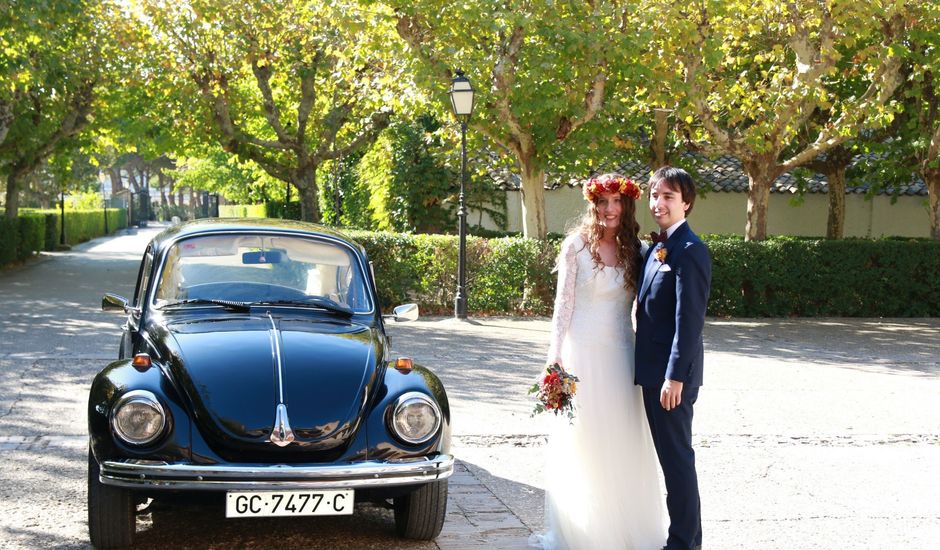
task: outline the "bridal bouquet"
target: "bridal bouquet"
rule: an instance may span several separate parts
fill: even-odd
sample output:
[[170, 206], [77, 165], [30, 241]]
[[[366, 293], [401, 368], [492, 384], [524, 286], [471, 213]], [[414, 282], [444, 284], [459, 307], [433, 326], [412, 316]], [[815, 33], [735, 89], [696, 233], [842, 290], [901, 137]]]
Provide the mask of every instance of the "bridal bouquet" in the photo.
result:
[[566, 414], [570, 420], [574, 418], [574, 407], [573, 400], [577, 387], [578, 377], [567, 373], [559, 364], [555, 363], [547, 367], [545, 373], [529, 390], [529, 394], [535, 393], [538, 401], [534, 407], [533, 415], [549, 410], [557, 414]]

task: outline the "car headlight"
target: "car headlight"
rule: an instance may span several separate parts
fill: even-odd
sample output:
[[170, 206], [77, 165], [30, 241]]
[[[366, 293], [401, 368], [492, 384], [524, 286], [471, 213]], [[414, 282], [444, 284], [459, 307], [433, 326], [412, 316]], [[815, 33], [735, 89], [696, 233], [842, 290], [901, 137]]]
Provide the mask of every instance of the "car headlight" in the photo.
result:
[[409, 392], [399, 397], [395, 404], [392, 416], [390, 420], [392, 433], [404, 442], [411, 444], [419, 444], [429, 441], [437, 432], [441, 423], [441, 412], [435, 401], [427, 395], [417, 392]]
[[166, 416], [162, 406], [153, 393], [142, 390], [134, 390], [122, 395], [113, 409], [111, 423], [115, 432], [122, 440], [133, 445], [145, 445], [155, 440], [162, 432], [166, 424]]

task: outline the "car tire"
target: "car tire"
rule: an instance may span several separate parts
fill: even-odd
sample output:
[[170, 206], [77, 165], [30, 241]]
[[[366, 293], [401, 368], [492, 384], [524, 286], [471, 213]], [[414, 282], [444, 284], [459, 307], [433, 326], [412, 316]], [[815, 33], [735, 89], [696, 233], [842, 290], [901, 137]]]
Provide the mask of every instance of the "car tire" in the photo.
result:
[[433, 540], [440, 534], [445, 520], [448, 491], [448, 479], [425, 484], [409, 494], [394, 498], [393, 505], [396, 530], [400, 537], [418, 540]]
[[136, 527], [135, 502], [131, 491], [102, 484], [99, 478], [100, 468], [90, 449], [88, 455], [88, 521], [89, 535], [92, 546], [96, 548], [117, 548], [131, 545]]

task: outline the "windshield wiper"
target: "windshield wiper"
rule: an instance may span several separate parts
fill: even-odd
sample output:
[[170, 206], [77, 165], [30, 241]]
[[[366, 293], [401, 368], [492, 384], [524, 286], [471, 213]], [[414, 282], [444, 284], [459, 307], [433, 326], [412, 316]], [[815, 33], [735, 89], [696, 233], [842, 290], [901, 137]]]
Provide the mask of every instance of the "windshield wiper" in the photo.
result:
[[278, 300], [257, 301], [249, 303], [252, 305], [281, 305], [304, 306], [310, 306], [322, 309], [348, 317], [350, 317], [354, 314], [353, 310], [348, 307], [328, 298], [316, 296], [312, 296], [300, 299]]
[[196, 299], [186, 299], [167, 303], [160, 307], [162, 308], [171, 307], [180, 305], [193, 304], [217, 305], [231, 311], [244, 312], [249, 312], [250, 310], [251, 304], [246, 302], [212, 299], [194, 298]]

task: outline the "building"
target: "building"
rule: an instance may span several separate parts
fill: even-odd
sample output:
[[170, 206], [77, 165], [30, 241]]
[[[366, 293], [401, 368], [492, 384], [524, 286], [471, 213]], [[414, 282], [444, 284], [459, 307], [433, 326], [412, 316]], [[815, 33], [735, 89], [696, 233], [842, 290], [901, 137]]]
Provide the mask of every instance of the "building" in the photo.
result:
[[[892, 193], [881, 190], [870, 192], [870, 184], [847, 186], [845, 205], [844, 236], [874, 238], [887, 236], [930, 237], [930, 226], [927, 205], [927, 186], [918, 179]], [[699, 234], [745, 234], [748, 179], [738, 159], [727, 155], [713, 160], [698, 158], [697, 182], [703, 192], [697, 199], [689, 222]], [[767, 217], [767, 235], [825, 236], [828, 216], [828, 184], [823, 174], [815, 174], [802, 180], [788, 172], [775, 180], [770, 196]], [[546, 187], [546, 211], [549, 232], [563, 233], [569, 225], [576, 223], [584, 207], [580, 179], [564, 182], [558, 181]], [[505, 178], [503, 185], [507, 193], [508, 231], [522, 231], [521, 197], [518, 177]], [[650, 173], [649, 167], [640, 163], [625, 163], [617, 170], [645, 185]], [[654, 230], [655, 224], [645, 207], [637, 210], [643, 233]], [[496, 229], [495, 225], [484, 216], [484, 228]]]

